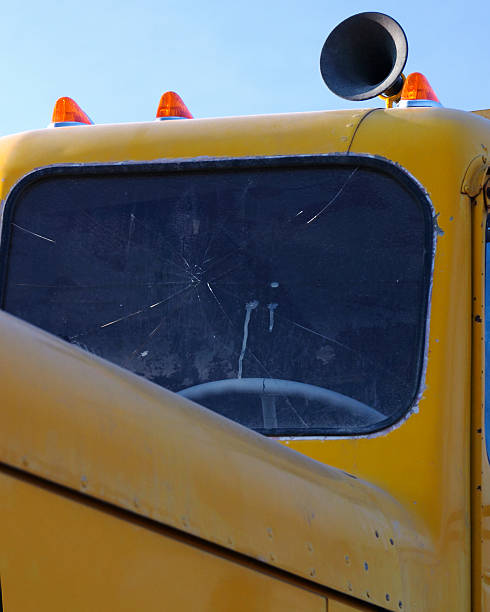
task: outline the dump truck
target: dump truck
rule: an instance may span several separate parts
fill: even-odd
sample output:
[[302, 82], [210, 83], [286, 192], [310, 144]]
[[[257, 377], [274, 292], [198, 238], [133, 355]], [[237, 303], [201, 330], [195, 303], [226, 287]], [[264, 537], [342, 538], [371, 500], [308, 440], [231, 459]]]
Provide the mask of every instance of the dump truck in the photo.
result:
[[196, 119], [173, 91], [163, 95], [154, 121], [97, 126], [70, 97], [57, 100], [50, 127], [0, 138], [1, 242], [0, 376], [2, 420], [0, 439], [0, 576], [4, 612], [173, 610], [178, 611], [490, 611], [490, 480], [485, 393], [485, 335], [488, 185], [489, 111], [466, 112], [443, 107], [423, 73], [403, 74], [408, 46], [399, 23], [381, 13], [363, 13], [346, 19], [329, 34], [321, 55], [321, 73], [330, 89], [351, 101], [384, 96], [384, 107], [271, 115]]

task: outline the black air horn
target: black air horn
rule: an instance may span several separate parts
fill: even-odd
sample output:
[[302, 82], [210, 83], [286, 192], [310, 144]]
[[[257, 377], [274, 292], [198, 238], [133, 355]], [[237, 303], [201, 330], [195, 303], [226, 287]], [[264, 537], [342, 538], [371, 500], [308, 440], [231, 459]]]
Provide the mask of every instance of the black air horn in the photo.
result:
[[381, 95], [389, 97], [398, 95], [402, 88], [404, 80], [402, 72], [407, 59], [408, 45], [406, 36], [400, 25], [393, 19], [385, 14], [374, 12], [365, 12], [350, 17], [343, 21], [331, 32], [323, 46], [320, 61], [321, 74], [326, 84], [333, 93], [348, 100], [359, 101], [365, 100]]

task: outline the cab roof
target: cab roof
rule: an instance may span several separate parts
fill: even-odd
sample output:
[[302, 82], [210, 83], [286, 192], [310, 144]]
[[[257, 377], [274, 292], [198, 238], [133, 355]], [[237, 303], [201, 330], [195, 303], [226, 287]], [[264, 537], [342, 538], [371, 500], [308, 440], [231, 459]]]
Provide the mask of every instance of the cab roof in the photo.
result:
[[434, 176], [434, 163], [443, 164], [461, 182], [469, 163], [477, 155], [486, 155], [490, 142], [490, 120], [472, 113], [441, 108], [385, 109], [378, 108], [271, 115], [120, 124], [48, 128], [16, 134], [0, 138], [0, 168], [2, 200], [21, 178], [34, 170], [55, 165], [90, 164], [111, 164], [204, 158], [218, 158], [363, 153], [387, 158], [405, 167], [430, 191]]

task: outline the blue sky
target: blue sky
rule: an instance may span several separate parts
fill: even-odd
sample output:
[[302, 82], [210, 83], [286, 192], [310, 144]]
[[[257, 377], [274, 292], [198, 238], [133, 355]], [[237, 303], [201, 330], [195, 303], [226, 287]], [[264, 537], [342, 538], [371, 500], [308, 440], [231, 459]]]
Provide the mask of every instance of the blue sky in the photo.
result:
[[203, 117], [378, 106], [383, 104], [378, 99], [356, 104], [336, 97], [324, 85], [319, 72], [319, 57], [324, 40], [337, 23], [354, 13], [371, 10], [384, 12], [394, 17], [405, 29], [409, 43], [409, 56], [405, 73], [419, 71], [425, 73], [444, 106], [469, 110], [490, 107], [490, 74], [488, 49], [490, 14], [490, 3], [479, 0], [473, 3], [422, 1], [387, 2], [326, 0], [322, 1], [250, 0], [243, 2], [172, 0], [137, 0], [66, 2], [62, 0], [27, 1], [17, 4], [5, 1], [0, 4], [0, 59], [2, 82], [0, 101], [1, 135], [46, 126], [50, 120], [55, 99], [65, 95], [73, 97], [97, 124], [150, 120], [154, 118], [160, 94], [169, 89], [178, 92], [196, 117]]

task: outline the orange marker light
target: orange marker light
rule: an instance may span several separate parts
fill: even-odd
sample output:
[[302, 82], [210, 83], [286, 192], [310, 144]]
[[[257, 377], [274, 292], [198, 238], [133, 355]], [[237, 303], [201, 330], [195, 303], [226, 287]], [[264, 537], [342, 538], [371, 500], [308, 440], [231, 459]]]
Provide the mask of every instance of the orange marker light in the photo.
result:
[[78, 105], [74, 100], [69, 97], [61, 97], [56, 101], [52, 117], [52, 124], [56, 127], [64, 125], [73, 125], [86, 124], [91, 125], [94, 123]]
[[156, 116], [157, 119], [183, 119], [185, 118], [190, 119], [194, 117], [190, 112], [181, 98], [178, 94], [172, 91], [168, 91], [162, 95], [157, 111]]
[[423, 74], [416, 72], [409, 74], [405, 81], [401, 94], [401, 98], [399, 106], [403, 107], [422, 106], [442, 106], [434, 91], [430, 85], [427, 79]]

